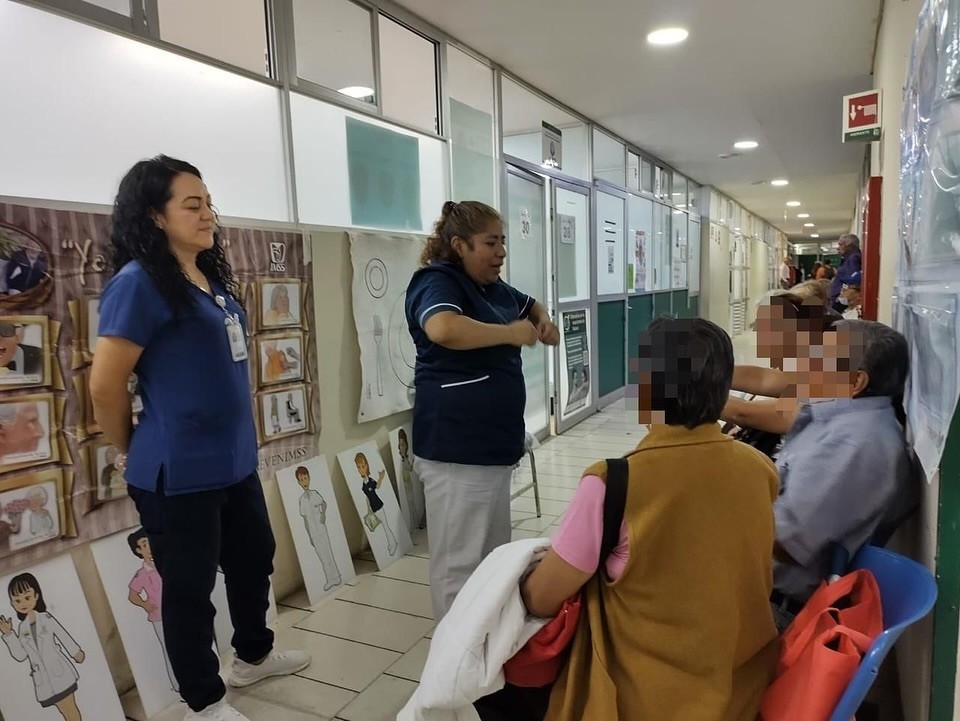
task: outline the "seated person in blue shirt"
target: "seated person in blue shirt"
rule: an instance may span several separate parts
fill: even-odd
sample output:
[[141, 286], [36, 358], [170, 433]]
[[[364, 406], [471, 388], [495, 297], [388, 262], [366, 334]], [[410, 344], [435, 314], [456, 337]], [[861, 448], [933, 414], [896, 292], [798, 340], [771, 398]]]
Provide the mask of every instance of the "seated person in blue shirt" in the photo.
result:
[[868, 542], [884, 544], [899, 524], [914, 508], [919, 486], [912, 453], [904, 438], [905, 416], [902, 403], [909, 366], [909, 352], [906, 339], [895, 330], [877, 322], [849, 320], [836, 324], [834, 332], [823, 335], [822, 359], [812, 352], [799, 371], [799, 398], [812, 399], [804, 402], [776, 460], [781, 482], [781, 494], [775, 504], [776, 534], [773, 603], [781, 609], [785, 623], [829, 574], [835, 543], [851, 555]]

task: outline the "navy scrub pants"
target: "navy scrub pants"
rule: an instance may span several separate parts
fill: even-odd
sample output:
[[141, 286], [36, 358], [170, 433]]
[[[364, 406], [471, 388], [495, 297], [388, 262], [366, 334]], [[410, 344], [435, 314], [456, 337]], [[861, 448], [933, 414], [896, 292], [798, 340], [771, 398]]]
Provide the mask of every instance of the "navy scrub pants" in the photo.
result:
[[214, 606], [210, 600], [219, 566], [223, 571], [231, 619], [235, 630], [232, 642], [238, 658], [249, 663], [257, 662], [272, 651], [274, 635], [266, 623], [275, 544], [259, 477], [256, 473], [239, 483], [221, 489], [176, 495], [163, 495], [162, 480], [155, 493], [129, 486], [129, 493], [136, 505], [163, 583], [162, 612], [165, 645], [184, 700], [193, 711], [200, 711], [224, 698], [225, 688], [219, 674], [219, 660], [214, 650]]

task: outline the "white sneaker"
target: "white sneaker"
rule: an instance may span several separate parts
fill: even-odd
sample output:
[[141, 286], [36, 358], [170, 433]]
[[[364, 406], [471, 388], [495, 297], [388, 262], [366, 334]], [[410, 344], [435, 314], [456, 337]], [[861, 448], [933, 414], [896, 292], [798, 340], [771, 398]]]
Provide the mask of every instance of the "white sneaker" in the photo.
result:
[[250, 721], [250, 719], [238, 711], [233, 707], [224, 699], [210, 706], [206, 707], [203, 711], [197, 712], [189, 710], [185, 716], [183, 721]]
[[229, 685], [236, 688], [245, 687], [267, 678], [277, 676], [291, 675], [304, 669], [311, 664], [311, 657], [307, 653], [300, 651], [283, 651], [273, 650], [261, 663], [254, 665], [235, 658], [228, 679]]

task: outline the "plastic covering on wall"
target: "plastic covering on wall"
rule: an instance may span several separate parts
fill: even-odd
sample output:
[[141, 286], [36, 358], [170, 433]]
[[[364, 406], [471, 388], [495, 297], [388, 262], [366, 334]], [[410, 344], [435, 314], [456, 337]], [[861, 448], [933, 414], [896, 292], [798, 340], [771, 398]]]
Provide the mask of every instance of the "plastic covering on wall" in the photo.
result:
[[958, 309], [960, 302], [960, 0], [927, 0], [920, 14], [905, 87], [901, 135], [900, 213], [899, 222], [900, 253], [894, 304], [894, 324], [907, 336], [911, 347], [911, 372], [905, 400], [911, 436], [929, 480], [939, 465], [960, 390], [960, 359]]

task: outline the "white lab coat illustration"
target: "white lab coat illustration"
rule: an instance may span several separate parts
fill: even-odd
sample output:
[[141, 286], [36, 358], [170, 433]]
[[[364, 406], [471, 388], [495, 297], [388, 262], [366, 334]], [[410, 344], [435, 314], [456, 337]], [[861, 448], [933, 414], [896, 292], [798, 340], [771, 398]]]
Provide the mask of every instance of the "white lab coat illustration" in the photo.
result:
[[341, 584], [342, 580], [333, 552], [329, 535], [326, 525], [326, 503], [319, 492], [308, 488], [301, 496], [299, 503], [299, 511], [304, 520], [305, 527], [309, 538], [317, 554], [326, 577], [325, 591]]
[[45, 612], [37, 612], [36, 617], [36, 641], [31, 630], [30, 620], [25, 619], [21, 622], [17, 633], [12, 632], [2, 637], [12, 656], [18, 663], [28, 659], [31, 667], [30, 675], [33, 681], [38, 702], [43, 702], [66, 691], [79, 681], [79, 675], [71, 660], [64, 654], [64, 650], [72, 656], [76, 656], [81, 650], [78, 644], [53, 616]]

